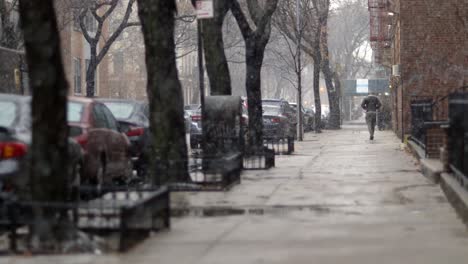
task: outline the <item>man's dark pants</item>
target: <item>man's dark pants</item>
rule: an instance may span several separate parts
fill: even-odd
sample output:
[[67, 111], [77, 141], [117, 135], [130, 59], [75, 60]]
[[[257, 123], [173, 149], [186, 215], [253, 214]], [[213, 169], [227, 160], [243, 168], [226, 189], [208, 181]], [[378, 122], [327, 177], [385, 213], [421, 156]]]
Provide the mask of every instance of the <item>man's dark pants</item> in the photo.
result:
[[366, 115], [366, 121], [370, 135], [373, 138], [375, 130], [376, 123], [376, 119], [377, 115], [376, 112], [367, 112]]

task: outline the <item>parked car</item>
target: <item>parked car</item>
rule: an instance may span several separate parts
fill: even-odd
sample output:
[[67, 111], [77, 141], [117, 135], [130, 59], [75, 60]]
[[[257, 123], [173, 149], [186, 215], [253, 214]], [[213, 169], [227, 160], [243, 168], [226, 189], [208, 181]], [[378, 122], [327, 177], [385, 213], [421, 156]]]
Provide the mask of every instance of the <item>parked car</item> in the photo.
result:
[[[302, 106], [302, 111], [303, 127], [304, 131], [309, 131], [309, 130], [313, 129], [313, 115]], [[295, 114], [297, 114], [297, 103], [290, 103], [290, 105], [294, 110]]]
[[262, 100], [262, 107], [269, 106], [276, 106], [280, 108], [279, 112], [278, 113], [282, 116], [286, 117], [289, 124], [289, 129], [287, 134], [284, 134], [284, 136], [289, 136], [296, 137], [297, 133], [296, 134], [297, 128], [297, 118], [292, 107], [290, 106], [289, 102], [283, 99], [266, 99]]
[[191, 116], [200, 112], [201, 112], [201, 105], [197, 104], [191, 104], [189, 105], [185, 105], [184, 108], [184, 116], [186, 132], [189, 133], [190, 133], [191, 125], [192, 119], [191, 121]]
[[[31, 113], [30, 106], [31, 98], [23, 96], [1, 94], [0, 97], [0, 201], [8, 197], [12, 197], [17, 189], [27, 188], [28, 179], [27, 163], [29, 159], [28, 152], [31, 142]], [[68, 158], [69, 166], [68, 173], [64, 173], [64, 177], [68, 176], [67, 182], [69, 183], [69, 188], [76, 188], [80, 184], [83, 162], [83, 153], [79, 144], [74, 140], [69, 137], [68, 148]]]
[[127, 180], [131, 175], [132, 171], [132, 167], [130, 147], [130, 142], [126, 134], [121, 129], [117, 121], [112, 113], [106, 105], [94, 99], [86, 98], [71, 97], [68, 101], [68, 121], [70, 129], [70, 136], [74, 138], [82, 147], [84, 151], [83, 180], [99, 186], [110, 183], [114, 180]]
[[190, 115], [191, 115], [195, 113], [200, 111], [201, 107], [201, 105], [199, 104], [188, 104], [190, 105], [185, 105], [184, 107], [184, 111], [188, 112], [186, 113]]
[[[323, 128], [327, 127], [328, 122], [329, 118], [330, 111], [329, 110], [329, 106], [327, 105], [321, 105], [321, 126], [319, 127]], [[312, 111], [314, 111], [314, 117], [316, 112], [315, 110], [315, 106], [311, 106]]]
[[305, 129], [306, 131], [310, 131], [314, 130], [315, 126], [315, 112], [310, 108], [305, 108], [305, 117], [308, 121], [307, 123], [307, 127]]
[[283, 107], [278, 105], [263, 105], [263, 133], [265, 137], [274, 137], [283, 138], [289, 136], [291, 133], [292, 128], [291, 127], [291, 123], [285, 111], [287, 110]]
[[130, 142], [130, 152], [133, 162], [134, 168], [141, 177], [145, 172], [146, 165], [146, 160], [143, 156], [145, 155], [144, 150], [147, 143], [144, 136], [145, 130], [149, 130], [149, 120], [146, 114], [147, 109], [147, 105], [143, 102], [127, 99], [99, 99], [100, 102], [104, 103], [114, 116], [118, 122], [120, 127], [120, 131], [126, 134]]

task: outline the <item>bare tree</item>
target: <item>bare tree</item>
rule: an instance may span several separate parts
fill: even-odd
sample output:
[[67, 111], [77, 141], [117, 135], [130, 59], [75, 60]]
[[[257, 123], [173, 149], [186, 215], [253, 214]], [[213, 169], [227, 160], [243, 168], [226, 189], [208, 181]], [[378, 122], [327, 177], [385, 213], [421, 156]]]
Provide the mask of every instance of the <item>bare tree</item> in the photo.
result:
[[258, 0], [251, 0], [247, 1], [247, 6], [248, 12], [253, 23], [254, 29], [249, 23], [248, 19], [237, 0], [232, 0], [231, 10], [237, 22], [245, 42], [246, 76], [246, 86], [249, 115], [249, 126], [250, 130], [249, 141], [251, 147], [258, 148], [263, 147], [263, 133], [262, 135], [263, 123], [262, 119], [261, 72], [265, 49], [269, 41], [271, 30], [271, 18], [276, 9], [278, 4], [278, 0], [265, 1], [262, 7]]
[[18, 6], [18, 0], [10, 1], [0, 0], [0, 46], [5, 48], [14, 49], [18, 49], [20, 45], [22, 39], [21, 32], [19, 28], [17, 23], [12, 19], [12, 14], [17, 10]]
[[358, 75], [362, 78], [366, 77], [371, 68], [371, 63], [366, 59], [369, 48], [368, 40], [369, 38], [369, 13], [367, 9], [367, 1], [363, 0], [335, 0], [339, 6], [331, 12], [330, 16], [328, 37], [331, 63], [340, 79], [355, 79]]
[[[137, 22], [129, 22], [133, 10], [133, 6], [136, 0], [128, 0], [124, 14], [120, 22], [114, 30], [110, 33], [108, 39], [104, 34], [105, 27], [109, 18], [116, 9], [122, 0], [88, 0], [82, 2], [78, 8], [79, 10], [79, 19], [80, 27], [84, 37], [90, 46], [90, 60], [87, 67], [86, 78], [86, 97], [93, 97], [95, 93], [95, 80], [97, 68], [106, 55], [112, 45], [124, 30], [129, 27], [141, 25]], [[86, 22], [87, 19], [92, 21], [91, 25], [97, 24], [95, 30], [89, 27]], [[101, 41], [103, 42], [98, 53], [98, 48]]]
[[320, 82], [320, 75], [322, 60], [322, 56], [320, 46], [321, 26], [321, 14], [317, 0], [300, 0], [301, 18], [301, 29], [297, 29], [296, 18], [297, 20], [296, 7], [296, 1], [292, 0], [284, 0], [281, 4], [275, 16], [275, 27], [291, 40], [295, 40], [298, 36], [296, 35], [300, 33], [301, 43], [301, 48], [307, 55], [313, 59], [313, 87], [315, 111], [315, 130], [317, 133], [321, 132], [321, 113]]
[[341, 88], [340, 80], [335, 73], [332, 68], [330, 64], [330, 57], [328, 43], [328, 20], [330, 9], [330, 0], [324, 0], [322, 3], [322, 7], [321, 18], [318, 20], [321, 22], [320, 27], [320, 45], [322, 57], [322, 62], [321, 67], [324, 77], [327, 89], [329, 104], [330, 114], [328, 122], [328, 129], [339, 129], [341, 125], [340, 94], [341, 96], [340, 86]]
[[0, 86], [0, 92], [12, 93], [19, 92], [15, 90], [15, 84], [18, 85], [14, 75], [15, 70], [20, 69], [24, 59], [23, 42], [22, 33], [19, 27], [18, 18], [18, 1], [16, 0], [12, 1], [0, 0], [0, 58], [1, 56], [0, 65], [0, 81], [3, 83]]
[[147, 89], [150, 106], [150, 127], [153, 146], [153, 157], [158, 157], [157, 161], [153, 158], [152, 173], [154, 179], [157, 175], [156, 165], [162, 167], [169, 173], [165, 175], [163, 181], [190, 181], [187, 162], [187, 149], [185, 137], [182, 91], [177, 72], [174, 34], [176, 5], [175, 0], [138, 0], [139, 14], [142, 25], [146, 50], [146, 64], [148, 75]]
[[[33, 92], [31, 112], [32, 116], [32, 144], [30, 149], [31, 161], [29, 173], [32, 199], [39, 202], [64, 201], [66, 197], [66, 175], [68, 161], [67, 157], [68, 133], [66, 117], [66, 106], [68, 86], [62, 64], [59, 34], [52, 0], [34, 1], [20, 0], [21, 23], [23, 28], [25, 45], [30, 75], [30, 84]], [[53, 210], [47, 210], [43, 208], [35, 208], [36, 218], [32, 227], [33, 235], [37, 237], [40, 242], [60, 240], [61, 226], [53, 226], [62, 221], [50, 221], [58, 214]], [[52, 246], [41, 243], [38, 247]]]

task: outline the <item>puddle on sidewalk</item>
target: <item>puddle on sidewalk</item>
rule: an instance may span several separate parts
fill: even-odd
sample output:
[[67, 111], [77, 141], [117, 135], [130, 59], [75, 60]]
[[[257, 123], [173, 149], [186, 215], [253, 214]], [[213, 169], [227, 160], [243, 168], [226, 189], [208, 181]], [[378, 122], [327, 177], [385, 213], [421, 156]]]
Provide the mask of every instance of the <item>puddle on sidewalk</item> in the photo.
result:
[[287, 214], [293, 212], [313, 212], [317, 214], [328, 214], [332, 212], [330, 208], [320, 205], [274, 205], [272, 206], [244, 207], [225, 207], [221, 206], [207, 207], [197, 207], [180, 209], [176, 208], [172, 209], [172, 216], [177, 217], [191, 216], [206, 217], [222, 217], [226, 216], [249, 215], [280, 215]]

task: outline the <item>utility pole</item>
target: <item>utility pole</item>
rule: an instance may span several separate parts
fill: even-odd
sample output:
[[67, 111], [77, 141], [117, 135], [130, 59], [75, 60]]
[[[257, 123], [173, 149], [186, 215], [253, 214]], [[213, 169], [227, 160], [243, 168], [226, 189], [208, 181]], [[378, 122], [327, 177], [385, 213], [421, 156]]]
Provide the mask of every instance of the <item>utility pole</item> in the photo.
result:
[[297, 96], [297, 135], [298, 141], [303, 141], [303, 124], [302, 101], [302, 80], [301, 76], [302, 72], [301, 57], [301, 41], [302, 33], [300, 19], [301, 19], [300, 14], [300, 0], [296, 0], [296, 29], [297, 27], [296, 37], [297, 53], [296, 51], [297, 61], [296, 70], [298, 87]]
[[199, 19], [197, 22], [198, 36], [198, 60], [199, 80], [199, 92], [200, 96], [201, 112], [203, 115], [204, 111], [204, 104], [205, 94], [204, 75], [203, 54], [203, 44], [202, 37], [203, 31], [202, 20]]

